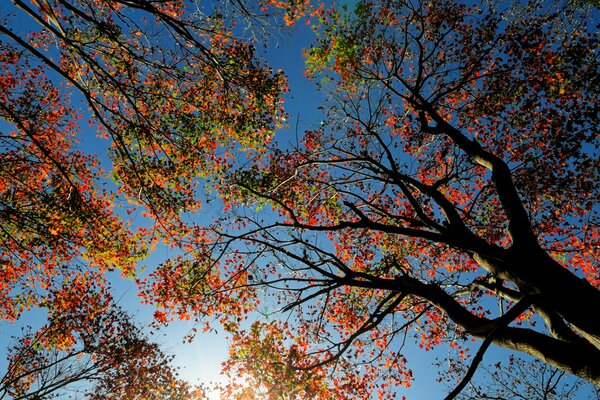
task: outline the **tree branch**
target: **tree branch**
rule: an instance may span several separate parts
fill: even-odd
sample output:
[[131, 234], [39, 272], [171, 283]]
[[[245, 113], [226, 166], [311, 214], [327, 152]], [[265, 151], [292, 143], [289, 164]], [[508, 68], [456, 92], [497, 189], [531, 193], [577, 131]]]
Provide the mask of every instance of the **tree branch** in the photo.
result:
[[462, 391], [472, 378], [482, 360], [485, 353], [489, 347], [493, 342], [495, 336], [498, 331], [504, 328], [520, 315], [524, 311], [530, 306], [530, 300], [521, 299], [517, 304], [506, 313], [500, 317], [496, 319], [496, 326], [492, 331], [488, 333], [472, 361], [467, 372], [459, 384], [455, 388], [444, 400], [452, 400]]

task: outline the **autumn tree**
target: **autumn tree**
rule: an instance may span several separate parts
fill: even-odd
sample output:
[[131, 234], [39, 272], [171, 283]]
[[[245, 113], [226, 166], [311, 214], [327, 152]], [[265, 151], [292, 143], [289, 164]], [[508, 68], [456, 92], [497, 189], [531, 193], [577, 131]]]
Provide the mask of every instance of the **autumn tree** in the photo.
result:
[[[203, 241], [200, 227], [180, 220], [181, 212], [191, 213], [200, 207], [199, 189], [207, 178], [228, 168], [237, 152], [267, 143], [282, 117], [280, 96], [286, 89], [282, 73], [270, 69], [254, 56], [253, 46], [233, 35], [234, 21], [257, 25], [277, 14], [291, 23], [308, 5], [304, 2], [266, 2], [260, 5], [238, 1], [203, 3], [171, 1], [14, 0], [3, 5], [0, 33], [0, 323], [14, 323], [30, 310], [38, 310], [49, 319], [46, 329], [23, 336], [13, 350], [10, 367], [2, 382], [2, 393], [18, 397], [44, 396], [73, 382], [101, 378], [104, 385], [115, 380], [98, 395], [126, 398], [148, 397], [143, 390], [123, 382], [127, 375], [111, 376], [119, 371], [137, 375], [143, 380], [164, 384], [171, 371], [149, 343], [135, 348], [136, 354], [122, 349], [125, 336], [142, 343], [141, 333], [91, 292], [107, 290], [107, 272], [120, 271], [124, 278], [138, 275], [143, 257], [156, 245], [179, 247]], [[86, 329], [103, 329], [102, 343], [92, 349]], [[90, 129], [106, 140], [90, 151], [85, 144], [91, 142]], [[121, 358], [97, 354], [111, 349], [122, 352]], [[80, 316], [78, 308], [85, 298], [88, 312]], [[127, 361], [149, 366], [134, 371]], [[53, 340], [42, 339], [50, 328]], [[121, 384], [126, 384], [128, 393], [121, 393]]]
[[[393, 385], [410, 385], [412, 374], [402, 350], [404, 341], [413, 339], [425, 350], [444, 344], [465, 358], [470, 339], [481, 340], [468, 372], [450, 399], [466, 384], [491, 344], [530, 355], [558, 369], [600, 385], [600, 321], [594, 313], [600, 306], [599, 280], [598, 167], [598, 59], [593, 14], [584, 14], [587, 6], [545, 1], [519, 2], [510, 6], [462, 3], [452, 0], [426, 2], [362, 0], [351, 9], [333, 9], [322, 14], [315, 29], [319, 34], [317, 43], [306, 51], [308, 75], [330, 94], [323, 125], [305, 132], [298, 146], [271, 146], [265, 161], [230, 171], [219, 184], [231, 216], [215, 223], [212, 237], [183, 270], [164, 265], [157, 272], [148, 296], [179, 312], [203, 312], [199, 299], [248, 293], [283, 314], [286, 325], [271, 320], [240, 332], [236, 318], [222, 317], [235, 333], [227, 372], [252, 376], [250, 388], [238, 381], [238, 396], [277, 398], [282, 391], [294, 398], [328, 398], [333, 391], [336, 398], [394, 397]], [[290, 376], [302, 376], [311, 370], [314, 385]], [[218, 273], [221, 279], [216, 285], [208, 277]], [[356, 384], [364, 385], [359, 396]]]
[[167, 399], [180, 400], [205, 399], [204, 393], [201, 388], [195, 388], [179, 378], [176, 371], [169, 365], [173, 356], [164, 354], [156, 343], [152, 343], [123, 310], [115, 306], [108, 293], [92, 289], [89, 284], [79, 277], [78, 281], [65, 282], [66, 289], [48, 296], [45, 305], [49, 313], [48, 322], [39, 330], [24, 332], [9, 350], [7, 370], [0, 379], [0, 398], [21, 399], [44, 399], [66, 397], [75, 393], [89, 399]]

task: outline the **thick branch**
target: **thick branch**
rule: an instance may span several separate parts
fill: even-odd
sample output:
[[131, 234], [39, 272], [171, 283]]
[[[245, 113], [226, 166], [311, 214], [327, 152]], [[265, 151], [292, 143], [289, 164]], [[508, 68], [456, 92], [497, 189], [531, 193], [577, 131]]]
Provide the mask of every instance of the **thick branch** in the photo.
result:
[[[544, 321], [551, 335], [556, 338], [564, 341], [584, 343], [584, 339], [577, 335], [572, 330], [556, 312], [538, 304], [533, 304], [533, 308], [536, 312]], [[515, 290], [496, 284], [491, 283], [486, 280], [476, 280], [470, 285], [473, 286], [480, 287], [490, 291], [502, 298], [512, 301], [519, 301], [523, 297], [521, 293]]]
[[532, 230], [527, 212], [524, 207], [512, 179], [512, 175], [508, 166], [503, 160], [483, 148], [476, 140], [467, 138], [464, 134], [450, 124], [441, 116], [437, 112], [434, 107], [423, 99], [419, 99], [418, 107], [427, 113], [436, 124], [437, 130], [444, 133], [478, 164], [486, 168], [492, 172], [492, 178], [501, 203], [509, 222], [508, 230], [514, 242], [526, 245], [537, 244], [537, 240], [535, 235]]
[[[568, 342], [548, 336], [530, 329], [508, 327], [497, 332], [493, 341], [497, 345], [529, 354], [549, 364], [594, 383], [600, 385], [600, 351], [588, 344]], [[495, 320], [491, 320], [474, 315], [449, 294], [435, 284], [426, 284], [414, 278], [405, 275], [394, 279], [381, 279], [369, 282], [346, 279], [344, 283], [350, 285], [391, 290], [421, 297], [445, 312], [451, 320], [471, 335], [484, 339], [503, 322], [502, 317]]]

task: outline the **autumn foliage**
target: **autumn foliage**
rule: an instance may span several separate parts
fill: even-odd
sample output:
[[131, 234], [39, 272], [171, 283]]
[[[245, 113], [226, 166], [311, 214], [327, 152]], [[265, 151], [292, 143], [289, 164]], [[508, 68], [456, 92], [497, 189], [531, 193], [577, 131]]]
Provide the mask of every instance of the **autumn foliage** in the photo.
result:
[[[409, 385], [411, 375], [401, 351], [404, 341], [413, 339], [425, 350], [446, 343], [458, 361], [466, 357], [471, 337], [483, 339], [480, 355], [492, 344], [523, 352], [598, 384], [599, 321], [587, 313], [598, 305], [598, 188], [597, 61], [594, 35], [580, 10], [553, 3], [534, 3], [503, 9], [485, 5], [471, 6], [451, 1], [428, 2], [360, 1], [353, 10], [333, 9], [320, 16], [317, 43], [306, 51], [307, 74], [331, 93], [323, 126], [306, 133], [301, 144], [293, 149], [272, 149], [267, 163], [235, 171], [230, 176], [235, 195], [230, 195], [238, 223], [235, 234], [217, 226], [223, 258], [234, 242], [244, 243], [247, 257], [264, 257], [267, 261], [238, 264], [254, 278], [247, 286], [263, 288], [295, 323], [287, 337], [289, 347], [278, 354], [305, 354], [298, 367], [328, 368], [331, 379], [342, 369], [345, 376], [368, 377], [368, 393], [358, 397], [393, 396], [387, 385]], [[255, 208], [271, 208], [280, 218], [264, 220]], [[273, 351], [267, 327], [263, 329], [265, 352]], [[357, 394], [338, 388], [335, 396], [354, 399]], [[256, 340], [248, 340], [243, 348], [253, 351]], [[342, 368], [347, 361], [362, 368]], [[237, 358], [247, 369], [251, 361]], [[480, 356], [473, 358], [473, 369], [480, 361]]]
[[[164, 377], [171, 376], [174, 387], [180, 385], [164, 361], [149, 369], [136, 370], [132, 363], [138, 358], [144, 366], [165, 355], [141, 348], [114, 358], [98, 357], [87, 341], [86, 332], [95, 327], [106, 330], [100, 346], [121, 346], [116, 324], [134, 340], [144, 342], [139, 329], [111, 316], [114, 303], [104, 274], [119, 270], [124, 278], [136, 276], [142, 268], [140, 262], [156, 245], [182, 246], [183, 238], [193, 236], [193, 244], [201, 240], [198, 228], [181, 222], [179, 215], [196, 211], [201, 203], [198, 196], [204, 180], [232, 164], [235, 153], [268, 141], [282, 114], [280, 96], [285, 90], [284, 77], [255, 59], [252, 46], [231, 36], [233, 16], [208, 8], [203, 16], [194, 15], [190, 5], [182, 2], [58, 1], [15, 1], [0, 27], [0, 113], [2, 120], [0, 178], [0, 319], [12, 323], [28, 310], [41, 310], [47, 314], [48, 326], [31, 334], [35, 349], [26, 344], [12, 349], [10, 370], [2, 379], [2, 391], [17, 397], [52, 394], [70, 382], [99, 380], [98, 392], [126, 398], [147, 397], [142, 386], [126, 389], [132, 393], [118, 395], [124, 379], [137, 374], [146, 384], [166, 385]], [[67, 374], [52, 378], [51, 391], [38, 371], [51, 370], [63, 356], [66, 361], [76, 356], [97, 357], [77, 379]], [[103, 142], [94, 138], [89, 128], [96, 129]], [[79, 315], [83, 301], [87, 311]], [[115, 388], [101, 386], [111, 381]], [[161, 373], [161, 380], [149, 375]]]
[[[308, 1], [169, 1], [15, 0], [0, 29], [0, 322], [13, 323], [31, 311], [43, 312], [45, 324], [16, 338], [0, 390], [13, 398], [59, 394], [81, 381], [86, 398], [202, 398], [203, 392], [180, 380], [166, 356], [115, 303], [106, 274], [116, 271], [137, 283], [141, 300], [154, 308], [155, 328], [174, 319], [194, 320], [206, 330], [223, 329], [231, 339], [230, 357], [222, 367], [230, 382], [221, 388], [224, 398], [252, 399], [357, 398], [395, 398], [398, 387], [409, 387], [413, 376], [403, 347], [408, 340], [424, 350], [447, 345], [453, 359], [446, 377], [478, 368], [473, 342], [481, 339], [480, 356], [493, 344], [536, 357], [549, 366], [600, 384], [600, 321], [588, 312], [600, 308], [598, 192], [598, 69], [595, 10], [591, 5], [550, 0], [501, 5], [443, 0], [417, 2], [361, 0], [347, 7]], [[306, 73], [328, 96], [321, 126], [308, 128], [294, 145], [280, 145], [274, 138], [285, 126], [284, 99], [288, 90], [285, 72], [267, 63], [257, 50], [272, 43], [260, 34], [306, 20], [317, 33], [315, 43], [305, 51]], [[147, 256], [162, 257], [161, 248], [170, 254], [141, 274]]]

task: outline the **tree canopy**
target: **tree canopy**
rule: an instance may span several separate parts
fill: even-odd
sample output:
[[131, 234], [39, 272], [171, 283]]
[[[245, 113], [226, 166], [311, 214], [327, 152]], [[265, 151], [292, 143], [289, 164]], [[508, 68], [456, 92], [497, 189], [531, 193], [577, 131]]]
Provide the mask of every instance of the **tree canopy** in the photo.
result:
[[[113, 270], [136, 282], [142, 301], [154, 307], [155, 327], [177, 318], [197, 320], [206, 331], [219, 326], [231, 339], [230, 357], [222, 366], [230, 382], [221, 389], [224, 398], [254, 399], [355, 398], [393, 398], [412, 381], [411, 361], [404, 352], [405, 342], [415, 342], [425, 351], [445, 345], [451, 355], [441, 374], [454, 398], [469, 382], [490, 345], [535, 358], [549, 380], [530, 385], [532, 396], [555, 391], [557, 377], [567, 373], [600, 386], [600, 300], [600, 243], [597, 9], [590, 3], [534, 0], [506, 4], [489, 2], [362, 0], [339, 6], [308, 1], [246, 1], [12, 0], [13, 7], [0, 26], [0, 318], [4, 324], [21, 320], [32, 310], [42, 310], [47, 320], [41, 329], [24, 332], [9, 353], [9, 369], [0, 381], [0, 397], [33, 398], [63, 394], [75, 385], [89, 398], [203, 398], [203, 391], [180, 380], [165, 355], [114, 301], [107, 276]], [[285, 128], [286, 74], [259, 51], [272, 44], [267, 35], [303, 19], [312, 25], [317, 37], [305, 52], [306, 74], [328, 96], [325, 104], [305, 105], [307, 113], [323, 111], [323, 121], [319, 127], [302, 127], [294, 144], [274, 140]], [[142, 274], [145, 259], [163, 247], [175, 254]], [[495, 375], [489, 387], [500, 399], [511, 394], [497, 384], [512, 378], [510, 373]], [[92, 127], [104, 141], [105, 152], [85, 149]], [[463, 396], [477, 396], [486, 390], [473, 384]], [[219, 203], [220, 213], [204, 213], [208, 202]], [[259, 317], [264, 304], [277, 311], [271, 317]]]

